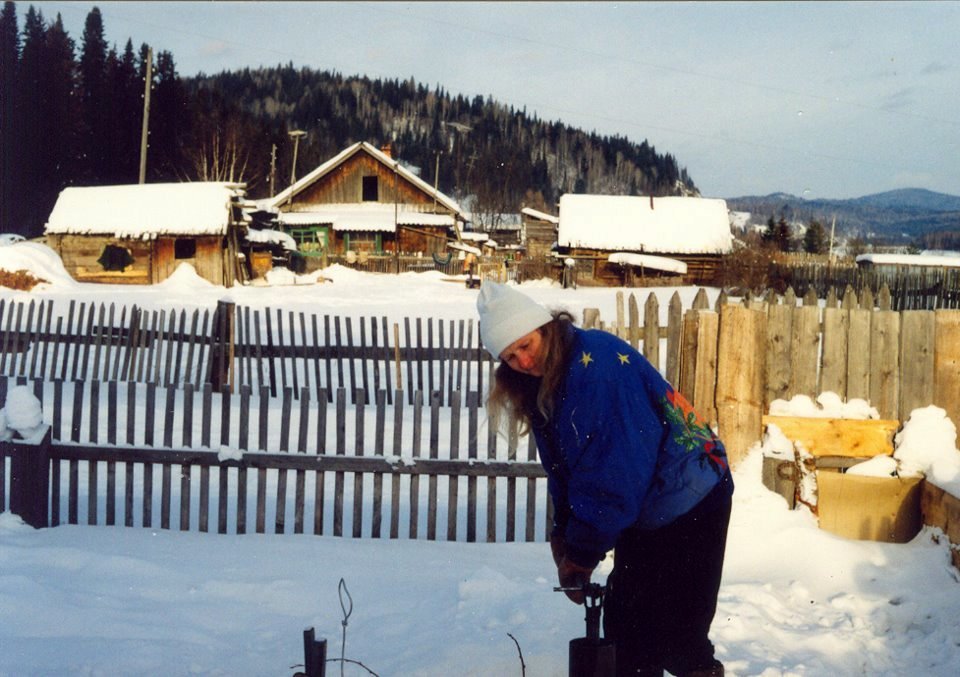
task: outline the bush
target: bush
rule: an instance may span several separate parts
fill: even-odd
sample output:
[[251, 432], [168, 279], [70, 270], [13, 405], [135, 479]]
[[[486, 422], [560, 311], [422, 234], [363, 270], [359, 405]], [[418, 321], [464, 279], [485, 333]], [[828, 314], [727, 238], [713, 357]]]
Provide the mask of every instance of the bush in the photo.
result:
[[26, 270], [20, 270], [12, 272], [6, 270], [0, 269], [0, 286], [22, 291], [29, 291], [38, 284], [50, 282], [36, 277]]

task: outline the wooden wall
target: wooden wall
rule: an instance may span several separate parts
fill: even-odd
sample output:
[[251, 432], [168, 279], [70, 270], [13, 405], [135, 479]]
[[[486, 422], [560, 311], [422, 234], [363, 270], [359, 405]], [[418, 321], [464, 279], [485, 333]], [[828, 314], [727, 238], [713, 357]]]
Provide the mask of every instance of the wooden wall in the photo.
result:
[[[120, 240], [112, 236], [59, 234], [47, 236], [48, 244], [59, 254], [68, 273], [78, 281], [117, 284], [148, 284], [152, 282], [153, 242], [148, 240]], [[98, 260], [108, 243], [123, 247], [129, 250], [134, 260], [133, 264], [122, 271], [104, 271]]]
[[226, 252], [222, 237], [217, 235], [195, 237], [196, 243], [195, 257], [190, 259], [175, 259], [175, 243], [178, 238], [174, 237], [158, 237], [155, 242], [152, 280], [153, 284], [160, 282], [172, 275], [181, 263], [190, 263], [196, 270], [198, 275], [216, 285], [225, 285], [224, 270], [224, 260]]

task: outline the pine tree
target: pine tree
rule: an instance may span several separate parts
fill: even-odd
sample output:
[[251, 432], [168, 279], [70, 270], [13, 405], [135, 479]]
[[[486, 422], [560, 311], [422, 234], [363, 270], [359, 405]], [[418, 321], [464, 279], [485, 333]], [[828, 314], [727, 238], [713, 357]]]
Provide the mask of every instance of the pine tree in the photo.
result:
[[827, 241], [824, 227], [817, 219], [812, 219], [804, 236], [803, 245], [804, 251], [814, 254], [822, 254], [826, 253], [827, 247]]
[[21, 233], [18, 223], [18, 215], [16, 209], [19, 205], [20, 179], [18, 167], [22, 153], [18, 143], [20, 135], [20, 114], [18, 94], [18, 67], [20, 55], [20, 46], [15, 3], [8, 0], [4, 5], [0, 19], [0, 147], [2, 151], [0, 159], [0, 232], [10, 232]]
[[111, 159], [109, 155], [111, 131], [111, 113], [114, 103], [110, 100], [107, 79], [107, 51], [101, 12], [95, 6], [87, 15], [82, 39], [81, 54], [79, 62], [79, 80], [83, 127], [82, 132], [82, 147], [81, 176], [84, 182], [92, 184], [104, 183], [110, 172]]

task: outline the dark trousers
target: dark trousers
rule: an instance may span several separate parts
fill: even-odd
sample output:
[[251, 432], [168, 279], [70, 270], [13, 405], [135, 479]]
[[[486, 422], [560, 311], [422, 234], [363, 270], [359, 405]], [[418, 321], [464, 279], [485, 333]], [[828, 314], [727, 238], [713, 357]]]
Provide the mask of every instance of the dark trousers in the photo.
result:
[[629, 529], [622, 533], [615, 547], [615, 566], [608, 580], [604, 616], [604, 635], [616, 641], [617, 675], [660, 675], [665, 668], [675, 676], [715, 666], [714, 647], [707, 637], [716, 610], [732, 499], [732, 481], [728, 475], [690, 511], [665, 527], [653, 530]]

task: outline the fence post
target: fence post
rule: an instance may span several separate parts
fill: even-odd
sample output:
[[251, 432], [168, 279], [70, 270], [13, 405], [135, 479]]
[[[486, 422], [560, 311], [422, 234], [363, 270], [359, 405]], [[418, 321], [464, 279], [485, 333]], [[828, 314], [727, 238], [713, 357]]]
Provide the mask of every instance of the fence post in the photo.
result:
[[18, 441], [5, 443], [10, 449], [11, 462], [10, 511], [20, 516], [26, 523], [35, 528], [44, 528], [49, 527], [48, 502], [50, 483], [50, 456], [51, 428], [47, 426], [40, 441]]
[[209, 381], [215, 391], [219, 391], [228, 386], [232, 392], [233, 387], [234, 327], [235, 303], [231, 301], [219, 300], [215, 311], [211, 338], [210, 377]]

